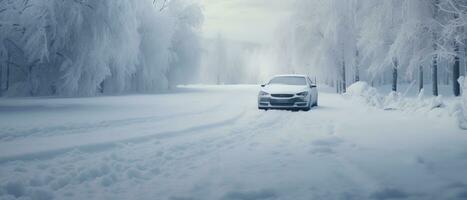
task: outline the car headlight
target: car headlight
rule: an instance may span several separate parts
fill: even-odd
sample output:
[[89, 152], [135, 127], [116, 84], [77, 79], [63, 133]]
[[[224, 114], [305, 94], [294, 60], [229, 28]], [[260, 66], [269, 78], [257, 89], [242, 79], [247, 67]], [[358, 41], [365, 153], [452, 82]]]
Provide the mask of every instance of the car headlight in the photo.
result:
[[269, 95], [269, 93], [262, 91], [260, 91], [259, 95], [261, 96], [265, 96]]
[[297, 93], [297, 96], [303, 96], [304, 97], [308, 95], [308, 93], [306, 90], [305, 92]]

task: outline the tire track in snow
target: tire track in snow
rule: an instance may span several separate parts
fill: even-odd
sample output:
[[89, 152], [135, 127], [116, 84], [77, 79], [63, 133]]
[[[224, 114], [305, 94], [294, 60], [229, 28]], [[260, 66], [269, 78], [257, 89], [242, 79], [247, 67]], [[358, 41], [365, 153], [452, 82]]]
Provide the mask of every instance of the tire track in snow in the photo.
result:
[[[279, 130], [285, 125], [284, 121], [290, 119], [289, 115], [284, 112], [275, 112], [273, 117], [269, 117], [271, 113], [260, 112], [262, 113], [256, 113], [252, 117], [248, 117], [249, 121], [245, 124], [239, 124], [235, 127], [232, 127], [228, 132], [230, 133], [226, 136], [222, 136], [217, 139], [219, 140], [218, 144], [223, 144], [229, 143], [229, 146], [236, 146], [236, 144], [244, 144], [245, 140], [252, 141], [256, 138], [265, 133], [270, 133], [266, 131], [264, 131], [269, 129], [274, 130]], [[219, 145], [217, 146], [223, 146]]]
[[[341, 149], [346, 148], [346, 153], [348, 150], [347, 148], [354, 148], [351, 146], [349, 146], [348, 141], [339, 136], [338, 131], [338, 126], [334, 120], [330, 120], [323, 125], [322, 126], [323, 135], [319, 138], [315, 139], [312, 143], [315, 147], [311, 149], [311, 153], [316, 155], [323, 156], [327, 156], [327, 159], [330, 159], [338, 163], [339, 169], [335, 169], [339, 176], [339, 177], [344, 178], [342, 181], [350, 182], [346, 185], [351, 185], [355, 186], [350, 193], [355, 192], [355, 188], [358, 192], [355, 194], [349, 194], [352, 195], [357, 195], [356, 198], [366, 199], [370, 196], [372, 192], [376, 191], [381, 185], [378, 181], [363, 170], [359, 168], [357, 164], [353, 163], [352, 161], [345, 157], [345, 153], [341, 152], [339, 153], [337, 149]], [[350, 191], [342, 191], [341, 192], [347, 193]]]
[[[246, 140], [250, 141], [252, 138], [257, 137], [259, 132], [263, 129], [273, 129], [277, 126], [281, 126], [281, 123], [276, 123], [282, 120], [286, 116], [282, 115], [278, 115], [272, 118], [266, 117], [265, 119], [266, 114], [260, 113], [254, 113], [248, 112], [244, 115], [248, 117], [243, 117], [243, 120], [247, 120], [247, 123], [242, 123], [240, 119], [238, 123], [237, 123], [224, 131], [227, 134], [213, 135], [209, 135], [209, 138], [204, 138], [197, 142], [203, 145], [193, 145], [197, 147], [202, 147], [198, 150], [205, 152], [204, 156], [205, 155], [215, 152], [216, 153], [223, 150], [227, 150], [245, 143]], [[250, 114], [251, 113], [251, 116], [247, 116]]]
[[342, 165], [342, 171], [341, 169], [342, 175], [343, 175], [348, 178], [349, 181], [353, 182], [353, 185], [358, 186], [358, 189], [360, 189], [364, 191], [360, 191], [360, 195], [364, 194], [368, 196], [363, 196], [363, 198], [368, 198], [372, 192], [376, 191], [380, 187], [380, 183], [376, 181], [377, 180], [371, 177], [371, 176], [347, 159], [341, 156], [335, 156], [336, 160]]
[[[179, 164], [170, 163], [171, 169], [174, 165], [183, 166], [189, 163], [188, 172], [193, 169], [204, 168], [203, 166], [210, 166], [210, 170], [202, 170], [197, 172], [199, 176], [203, 177], [198, 184], [218, 184], [223, 181], [222, 176], [212, 176], [212, 173], [218, 173], [223, 171], [225, 166], [222, 162], [216, 162], [219, 160], [227, 153], [240, 149], [244, 149], [251, 151], [249, 143], [251, 141], [261, 141], [261, 138], [267, 134], [273, 132], [268, 130], [281, 130], [285, 123], [280, 123], [288, 120], [290, 117], [289, 113], [283, 112], [276, 112], [271, 116], [272, 113], [258, 112], [255, 109], [254, 112], [249, 112], [241, 121], [225, 130], [226, 134], [216, 135], [209, 135], [209, 139], [204, 138], [195, 142], [190, 142], [190, 147], [183, 148], [183, 152], [178, 151], [177, 153], [183, 155], [170, 161], [176, 161]], [[202, 155], [198, 153], [202, 151]]]
[[22, 155], [6, 156], [0, 157], [0, 164], [12, 161], [20, 161], [39, 160], [50, 159], [63, 154], [73, 151], [78, 151], [88, 153], [92, 153], [104, 151], [119, 147], [122, 144], [130, 143], [133, 144], [144, 143], [149, 142], [155, 139], [168, 139], [177, 137], [181, 137], [189, 135], [197, 134], [201, 134], [205, 131], [214, 129], [228, 125], [234, 124], [245, 115], [245, 109], [239, 114], [230, 118], [213, 123], [203, 124], [196, 126], [185, 128], [179, 130], [169, 131], [157, 133], [136, 137], [125, 139], [106, 142], [78, 145], [62, 148], [47, 150], [39, 152], [20, 154]]
[[23, 138], [33, 136], [51, 136], [73, 134], [77, 134], [93, 130], [103, 129], [111, 127], [122, 127], [137, 124], [150, 123], [155, 121], [160, 122], [180, 117], [198, 115], [210, 112], [218, 109], [222, 105], [220, 104], [200, 111], [180, 113], [164, 116], [155, 116], [134, 118], [113, 120], [107, 120], [94, 123], [78, 124], [72, 124], [57, 126], [46, 127], [38, 128], [34, 128], [26, 130], [15, 130], [14, 128], [6, 129], [4, 133], [0, 133], [0, 141], [10, 141], [14, 140], [18, 138]]
[[[199, 149], [194, 150], [204, 152], [203, 157], [213, 153], [218, 153], [221, 151], [227, 151], [235, 147], [239, 147], [246, 144], [245, 141], [252, 141], [252, 138], [258, 137], [258, 133], [263, 133], [268, 132], [262, 130], [273, 129], [283, 126], [283, 124], [277, 122], [285, 120], [283, 119], [287, 117], [286, 115], [277, 115], [272, 118], [266, 117], [264, 116], [270, 116], [265, 114], [259, 113], [255, 113], [247, 112], [249, 116], [241, 118], [248, 121], [246, 123], [242, 123], [240, 119], [236, 124], [235, 124], [224, 131], [227, 134], [214, 135], [210, 135], [206, 138], [199, 139], [199, 140], [191, 143], [191, 145]], [[191, 148], [184, 148], [185, 151], [195, 151]], [[190, 155], [189, 158], [196, 157], [196, 155]]]

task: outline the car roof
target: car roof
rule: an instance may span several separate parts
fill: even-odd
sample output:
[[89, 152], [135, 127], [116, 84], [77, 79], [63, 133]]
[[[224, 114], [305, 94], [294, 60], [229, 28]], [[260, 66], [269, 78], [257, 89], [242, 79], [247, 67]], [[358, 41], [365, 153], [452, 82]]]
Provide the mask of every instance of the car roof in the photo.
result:
[[281, 75], [277, 75], [273, 76], [273, 78], [278, 77], [305, 77], [303, 78], [309, 77], [307, 75], [295, 74], [285, 74]]

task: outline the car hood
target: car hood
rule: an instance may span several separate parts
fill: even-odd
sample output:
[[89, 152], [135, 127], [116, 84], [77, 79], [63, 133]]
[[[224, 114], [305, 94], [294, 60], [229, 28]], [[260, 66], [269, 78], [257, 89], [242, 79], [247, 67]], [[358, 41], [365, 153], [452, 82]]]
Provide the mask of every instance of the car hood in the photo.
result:
[[284, 85], [274, 84], [272, 85], [266, 85], [263, 89], [262, 87], [262, 91], [266, 92], [270, 94], [296, 94], [302, 92], [307, 91], [307, 86], [293, 85]]

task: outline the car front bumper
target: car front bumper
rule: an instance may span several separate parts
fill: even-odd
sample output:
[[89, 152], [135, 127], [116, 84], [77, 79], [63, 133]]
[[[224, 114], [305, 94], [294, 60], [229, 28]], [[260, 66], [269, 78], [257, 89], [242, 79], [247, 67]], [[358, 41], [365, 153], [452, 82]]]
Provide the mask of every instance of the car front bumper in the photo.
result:
[[258, 108], [263, 109], [301, 109], [310, 107], [310, 104], [309, 97], [300, 97], [296, 96], [289, 98], [277, 98], [269, 96], [261, 96], [259, 97], [258, 98]]

